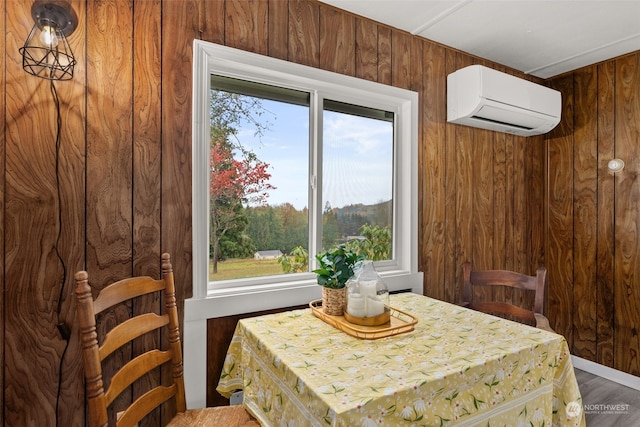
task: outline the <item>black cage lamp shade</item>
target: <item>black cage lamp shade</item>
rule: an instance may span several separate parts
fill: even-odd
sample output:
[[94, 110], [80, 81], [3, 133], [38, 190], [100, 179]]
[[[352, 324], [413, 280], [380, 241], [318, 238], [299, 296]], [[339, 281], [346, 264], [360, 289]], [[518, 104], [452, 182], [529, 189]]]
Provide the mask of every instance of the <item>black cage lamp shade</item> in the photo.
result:
[[64, 1], [50, 0], [45, 2], [36, 0], [31, 9], [31, 13], [34, 20], [34, 25], [23, 47], [19, 48], [23, 61], [23, 70], [35, 76], [51, 80], [69, 80], [73, 78], [73, 69], [77, 62], [69, 45], [66, 37], [72, 33], [77, 26], [77, 16], [69, 4]]

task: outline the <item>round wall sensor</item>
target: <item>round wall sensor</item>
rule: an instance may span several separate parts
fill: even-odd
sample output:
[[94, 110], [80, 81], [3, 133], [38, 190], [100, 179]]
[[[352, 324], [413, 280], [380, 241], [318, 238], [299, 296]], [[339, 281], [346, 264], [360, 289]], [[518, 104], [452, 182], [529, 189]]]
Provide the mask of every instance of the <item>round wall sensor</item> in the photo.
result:
[[611, 172], [616, 173], [622, 171], [625, 165], [623, 160], [619, 159], [613, 159], [608, 162], [608, 168]]

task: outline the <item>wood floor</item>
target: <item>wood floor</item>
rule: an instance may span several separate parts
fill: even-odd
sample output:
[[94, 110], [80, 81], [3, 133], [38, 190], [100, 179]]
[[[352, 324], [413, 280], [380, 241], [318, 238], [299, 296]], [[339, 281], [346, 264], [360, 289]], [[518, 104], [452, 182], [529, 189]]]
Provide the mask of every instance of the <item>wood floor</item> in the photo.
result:
[[588, 427], [623, 427], [640, 425], [640, 391], [621, 385], [617, 383], [581, 370], [575, 369], [576, 375], [580, 389]]

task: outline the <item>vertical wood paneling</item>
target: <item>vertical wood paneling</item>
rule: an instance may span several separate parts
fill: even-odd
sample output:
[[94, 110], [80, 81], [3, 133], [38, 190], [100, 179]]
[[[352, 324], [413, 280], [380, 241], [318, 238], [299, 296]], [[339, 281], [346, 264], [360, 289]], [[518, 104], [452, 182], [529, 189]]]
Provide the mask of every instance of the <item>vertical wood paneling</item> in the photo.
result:
[[507, 270], [515, 270], [514, 255], [516, 249], [514, 233], [515, 211], [515, 195], [516, 189], [514, 183], [514, 168], [515, 170], [514, 159], [515, 145], [514, 141], [516, 137], [512, 135], [505, 135], [505, 169], [506, 173], [505, 182], [505, 223], [507, 224], [505, 232], [505, 261], [504, 265]]
[[225, 17], [225, 43], [236, 48], [266, 55], [268, 50], [267, 46], [268, 40], [267, 13], [269, 6], [268, 0], [228, 0], [226, 4]]
[[404, 88], [408, 88], [412, 81], [411, 72], [411, 37], [405, 33], [393, 29], [391, 36], [392, 49], [391, 52], [391, 85]]
[[528, 246], [530, 241], [530, 237], [527, 233], [527, 220], [530, 206], [527, 202], [531, 191], [527, 186], [527, 180], [528, 172], [527, 168], [529, 159], [527, 154], [530, 146], [529, 138], [513, 136], [513, 170], [512, 174], [513, 194], [513, 211], [512, 228], [513, 226], [512, 238], [513, 264], [511, 268], [515, 271], [523, 272], [527, 272], [528, 264]]
[[[226, 18], [225, 8], [226, 0], [201, 0], [196, 4], [195, 2], [183, 3], [183, 7], [187, 7], [198, 19], [198, 27], [200, 39], [207, 40], [213, 43], [224, 45], [225, 41], [225, 32]], [[195, 7], [197, 9], [191, 9]]]
[[563, 95], [562, 119], [559, 125], [548, 135], [548, 198], [547, 203], [549, 228], [548, 232], [546, 257], [549, 261], [547, 267], [548, 271], [549, 289], [548, 303], [549, 307], [549, 319], [553, 329], [567, 338], [571, 343], [573, 297], [572, 293], [573, 283], [573, 223], [573, 197], [572, 193], [573, 179], [573, 80], [571, 76], [552, 81], [552, 88], [560, 91]]
[[[513, 170], [508, 167], [512, 158], [512, 150], [507, 150], [507, 142], [512, 140], [513, 136], [499, 132], [492, 132], [492, 138], [493, 160], [492, 164], [493, 170], [492, 182], [493, 200], [493, 206], [492, 261], [494, 269], [508, 269], [506, 262], [510, 257], [507, 251], [512, 247], [507, 244], [507, 236], [512, 224], [509, 212], [512, 191], [508, 187]], [[506, 68], [501, 66], [493, 67], [500, 72], [507, 72]], [[497, 298], [501, 292], [494, 290]]]
[[[461, 265], [456, 257], [457, 228], [456, 227], [456, 200], [457, 180], [458, 176], [456, 164], [457, 140], [456, 133], [458, 126], [446, 123], [445, 128], [445, 148], [444, 153], [445, 157], [444, 168], [445, 172], [444, 182], [446, 195], [443, 201], [439, 202], [444, 204], [445, 217], [444, 234], [444, 246], [442, 250], [444, 254], [444, 269], [443, 273], [444, 301], [455, 301], [458, 296], [456, 286], [452, 284], [458, 284], [458, 280], [461, 275]], [[446, 75], [450, 74], [456, 70], [456, 52], [449, 50], [445, 50], [445, 71]], [[430, 268], [430, 265], [421, 265], [422, 270]], [[446, 77], [445, 78], [445, 88], [446, 86]]]
[[[92, 54], [87, 65], [88, 85], [94, 89], [87, 95], [87, 169], [91, 171], [87, 181], [87, 264], [95, 267], [88, 270], [92, 284], [98, 291], [107, 283], [132, 274], [132, 161], [131, 157], [133, 125], [132, 110], [133, 99], [132, 88], [132, 53], [133, 21], [132, 11], [127, 0], [88, 2], [87, 16], [92, 25], [87, 27], [87, 48]], [[119, 34], [117, 38], [111, 35], [115, 33]]]
[[356, 18], [355, 25], [356, 30], [355, 39], [355, 76], [370, 81], [377, 81], [378, 75], [378, 27], [373, 21]]
[[[454, 136], [452, 159], [455, 165], [455, 182], [454, 193], [452, 197], [455, 201], [454, 216], [449, 219], [455, 228], [455, 237], [453, 241], [453, 274], [455, 286], [448, 285], [447, 290], [452, 293], [446, 296], [451, 301], [457, 301], [459, 297], [459, 290], [462, 280], [462, 265], [466, 260], [473, 261], [473, 228], [472, 223], [474, 215], [473, 208], [473, 163], [472, 154], [476, 136], [475, 129], [465, 126], [455, 126], [453, 130]], [[470, 56], [457, 52], [455, 66], [457, 70], [473, 64], [473, 60]]]
[[507, 225], [507, 167], [506, 134], [494, 132], [493, 137], [493, 242], [493, 251], [492, 256], [494, 268], [499, 269], [507, 269], [506, 265], [507, 251], [506, 239]]
[[[482, 270], [493, 268], [493, 240], [494, 236], [493, 223], [494, 195], [493, 182], [495, 173], [493, 169], [494, 164], [493, 153], [494, 132], [477, 128], [474, 132], [474, 140], [471, 147], [472, 168], [471, 172], [473, 184], [471, 199], [471, 208], [467, 214], [471, 220], [472, 237], [470, 241], [470, 253], [467, 259], [473, 262], [474, 268]], [[489, 67], [493, 65], [488, 61], [473, 58], [473, 63]]]
[[[134, 275], [146, 275], [157, 278], [161, 276], [160, 261], [160, 207], [162, 199], [161, 184], [161, 105], [160, 90], [161, 84], [160, 67], [161, 61], [160, 56], [161, 34], [160, 25], [161, 7], [159, 0], [133, 3], [133, 135], [133, 267]], [[159, 295], [141, 298], [133, 304], [133, 313], [152, 312], [161, 313], [163, 309]], [[153, 387], [161, 383], [161, 373], [154, 372], [134, 384], [133, 396], [138, 397]], [[135, 342], [133, 354], [137, 355], [151, 348], [156, 347], [161, 338], [159, 334], [147, 334]], [[156, 410], [145, 421], [146, 425], [158, 425], [162, 417], [160, 411]]]
[[160, 277], [160, 207], [162, 199], [161, 176], [161, 81], [161, 24], [160, 19], [161, 13], [160, 0], [142, 2], [134, 4], [133, 48], [134, 60], [133, 89], [133, 131], [132, 135], [133, 145], [133, 204], [134, 274]]
[[162, 126], [162, 200], [161, 215], [162, 221], [161, 244], [162, 250], [172, 253], [172, 261], [176, 283], [176, 296], [179, 312], [182, 312], [184, 299], [192, 296], [192, 234], [191, 215], [192, 197], [191, 193], [192, 173], [191, 153], [192, 57], [192, 40], [198, 36], [198, 0], [183, 0], [179, 1], [166, 1], [162, 3], [162, 58], [171, 58], [162, 60]]
[[528, 265], [529, 270], [529, 274], [533, 275], [538, 267], [545, 264], [544, 241], [544, 234], [541, 227], [545, 224], [544, 206], [546, 198], [545, 187], [545, 163], [546, 146], [544, 140], [544, 136], [539, 136], [531, 141], [532, 150], [531, 157], [532, 170], [526, 188], [530, 190], [528, 222], [530, 241], [530, 261]]
[[[554, 327], [566, 337], [574, 354], [635, 375], [640, 375], [638, 327], [640, 323], [640, 292], [637, 287], [640, 270], [638, 255], [640, 247], [639, 210], [640, 193], [637, 184], [640, 131], [640, 53], [636, 53], [581, 69], [552, 80], [551, 85], [562, 92], [564, 118], [559, 128], [551, 133], [548, 142], [548, 165], [549, 175], [547, 201], [550, 216], [547, 228], [546, 258], [550, 261], [550, 314]], [[626, 162], [625, 170], [617, 174], [609, 173], [607, 162], [616, 156]], [[563, 167], [573, 171], [571, 178], [561, 171]], [[570, 195], [573, 199], [572, 207], [568, 201]]]
[[445, 204], [441, 202], [447, 199], [446, 177], [447, 173], [446, 156], [447, 148], [445, 136], [446, 130], [446, 92], [445, 49], [436, 43], [424, 42], [423, 63], [422, 124], [423, 131], [419, 153], [419, 212], [419, 233], [422, 243], [419, 254], [419, 264], [428, 268], [423, 269], [424, 279], [424, 294], [436, 298], [445, 300], [445, 261], [444, 257], [446, 216], [445, 215]]
[[[493, 132], [492, 139], [492, 163], [493, 171], [491, 192], [493, 196], [492, 203], [492, 216], [491, 220], [492, 234], [492, 246], [484, 250], [491, 255], [491, 269], [506, 269], [507, 248], [506, 243], [506, 233], [508, 226], [506, 222], [506, 207], [507, 199], [506, 186], [507, 182], [506, 171], [506, 151], [505, 143], [507, 135], [503, 133]], [[507, 296], [513, 292], [502, 289], [492, 289], [492, 294], [495, 299], [506, 300]]]
[[[49, 82], [26, 74], [22, 69], [18, 50], [28, 35], [33, 23], [28, 8], [18, 2], [5, 2], [3, 43], [5, 88], [3, 106], [5, 110], [4, 155], [4, 254], [4, 279], [6, 283], [2, 297], [4, 307], [3, 362], [3, 422], [7, 425], [45, 425], [56, 418], [55, 403], [58, 387], [58, 375], [61, 355], [66, 343], [59, 337], [55, 326], [59, 321], [57, 313], [59, 297], [63, 284], [63, 267], [56, 254], [55, 245], [67, 214], [58, 215], [59, 200], [56, 183], [56, 110]], [[67, 90], [60, 94], [61, 114], [67, 115], [69, 111]], [[62, 170], [61, 181], [68, 184], [68, 174]], [[62, 128], [63, 137], [68, 142], [68, 133]], [[66, 195], [67, 188], [62, 188], [60, 193]], [[28, 408], [38, 408], [37, 413]]]
[[[87, 64], [85, 60], [87, 53], [85, 42], [86, 30], [86, 19], [79, 19], [78, 26], [70, 36], [69, 41], [75, 56], [80, 59], [74, 68], [74, 77], [72, 81], [60, 82], [57, 86], [63, 108], [62, 123], [60, 169], [61, 173], [62, 231], [60, 242], [61, 255], [65, 264], [66, 275], [61, 304], [61, 322], [71, 327], [71, 336], [68, 346], [62, 353], [60, 396], [58, 415], [59, 423], [71, 426], [81, 425], [84, 406], [84, 401], [78, 399], [84, 392], [82, 360], [80, 351], [81, 345], [77, 336], [77, 326], [75, 320], [75, 301], [73, 297], [73, 273], [84, 268], [85, 246], [85, 211], [86, 143], [85, 134], [86, 106], [84, 102], [86, 91], [86, 76]], [[69, 2], [79, 17], [86, 17], [86, 2], [82, 0], [74, 0]]]
[[289, 49], [288, 60], [294, 62], [319, 68], [320, 62], [319, 37], [319, 7], [318, 3], [307, 0], [289, 0], [289, 34], [288, 41]]
[[[424, 95], [423, 90], [424, 85], [423, 78], [423, 42], [422, 38], [416, 37], [410, 37], [410, 44], [411, 59], [410, 64], [410, 74], [411, 80], [408, 89], [416, 92], [420, 95]], [[423, 103], [419, 101], [419, 117], [422, 117], [422, 111], [424, 107]], [[418, 126], [419, 137], [419, 141], [422, 141], [422, 134], [423, 130], [421, 126]]]
[[320, 31], [319, 35], [320, 43], [320, 68], [346, 75], [355, 76], [355, 18], [350, 15], [329, 7], [320, 6]]
[[[133, 221], [132, 171], [133, 97], [132, 91], [133, 33], [133, 15], [128, 0], [88, 2], [87, 16], [92, 25], [87, 27], [87, 50], [93, 53], [87, 65], [88, 85], [94, 89], [87, 95], [87, 170], [91, 172], [87, 179], [87, 215], [86, 220], [87, 248], [86, 261], [91, 285], [96, 292], [112, 282], [131, 275], [133, 271], [132, 247]], [[98, 335], [102, 334], [121, 318], [126, 317], [131, 307], [120, 306], [97, 323]], [[115, 354], [107, 368], [107, 372], [130, 359], [132, 349], [128, 348]], [[115, 400], [125, 405], [132, 397], [127, 390]], [[113, 410], [109, 417], [116, 417]]]
[[615, 177], [607, 170], [607, 164], [610, 159], [615, 158], [615, 110], [614, 106], [615, 96], [615, 62], [611, 61], [597, 66], [598, 81], [597, 86], [597, 101], [598, 163], [597, 174], [598, 178], [597, 211], [597, 338], [597, 350], [596, 361], [608, 367], [613, 367], [614, 341], [614, 255], [615, 251], [614, 216], [615, 198], [614, 187]]
[[268, 26], [269, 30], [268, 41], [269, 56], [285, 60], [287, 59], [288, 49], [288, 30], [289, 26], [288, 21], [289, 17], [288, 2], [279, 0], [269, 0], [269, 6], [268, 15], [269, 13]]
[[[545, 163], [544, 159], [545, 151], [544, 135], [531, 137], [518, 138], [523, 143], [524, 164], [522, 186], [517, 192], [525, 193], [522, 210], [515, 214], [524, 217], [523, 226], [523, 246], [524, 250], [520, 259], [520, 265], [516, 269], [534, 276], [538, 267], [544, 264], [544, 237], [539, 228], [544, 222], [543, 210], [545, 193], [544, 189], [545, 177], [544, 179]], [[535, 81], [535, 77], [525, 76], [528, 81]]]
[[392, 74], [391, 70], [392, 66], [392, 32], [390, 28], [378, 26], [378, 33], [378, 82], [380, 83], [390, 85], [392, 84]]
[[[516, 221], [517, 215], [517, 202], [519, 194], [517, 191], [518, 174], [521, 167], [519, 163], [519, 154], [520, 146], [518, 143], [519, 137], [512, 135], [505, 135], [505, 150], [507, 161], [505, 165], [507, 174], [506, 179], [506, 184], [507, 198], [505, 208], [507, 227], [505, 237], [505, 246], [507, 249], [505, 252], [505, 269], [510, 270], [519, 271], [516, 260], [518, 256], [518, 238]], [[513, 72], [506, 70], [501, 70], [509, 74], [513, 74]]]
[[475, 133], [476, 140], [472, 147], [472, 178], [473, 182], [472, 203], [470, 208], [466, 215], [472, 217], [472, 244], [470, 260], [473, 260], [474, 268], [481, 270], [493, 268], [493, 251], [489, 250], [493, 247], [493, 213], [494, 201], [493, 180], [494, 176], [493, 165], [493, 132], [480, 130]]
[[574, 272], [573, 334], [573, 350], [576, 355], [591, 360], [595, 360], [596, 348], [596, 290], [597, 198], [597, 174], [592, 173], [598, 170], [597, 153], [597, 121], [592, 119], [597, 116], [597, 78], [596, 67], [588, 67], [574, 74], [574, 97], [575, 101], [574, 120], [574, 136], [576, 143], [574, 147], [574, 210], [573, 214], [575, 259]]
[[[162, 203], [160, 210], [161, 220], [161, 252], [171, 252], [173, 270], [176, 286], [176, 299], [178, 312], [183, 313], [184, 299], [192, 297], [192, 229], [191, 218], [192, 196], [191, 192], [192, 174], [191, 128], [192, 82], [192, 40], [197, 38], [202, 23], [212, 21], [198, 15], [198, 0], [182, 0], [179, 2], [163, 1], [162, 6], [161, 58], [172, 58], [162, 61], [161, 71], [162, 79], [161, 98], [162, 102], [161, 113], [162, 157], [161, 161]], [[170, 405], [164, 405], [163, 414], [165, 418], [176, 412]], [[183, 319], [181, 315], [180, 324], [182, 331]]]
[[616, 155], [625, 161], [625, 169], [616, 176], [615, 193], [615, 274], [615, 342], [614, 367], [623, 371], [640, 375], [640, 361], [638, 352], [640, 348], [639, 334], [640, 328], [640, 260], [640, 188], [636, 179], [640, 171], [640, 93], [640, 54], [635, 54], [618, 60], [616, 64], [616, 99], [615, 103], [616, 119]]
[[[4, 379], [5, 363], [4, 361], [5, 325], [4, 317], [6, 298], [3, 297], [0, 303], [0, 349], [0, 385], [0, 425], [5, 425], [4, 418], [4, 404], [5, 400], [4, 395], [5, 383]], [[7, 94], [5, 68], [5, 36], [6, 32], [5, 21], [3, 17], [0, 21], [0, 63], [0, 94]], [[0, 159], [5, 159], [5, 148], [6, 144], [5, 131], [5, 125], [0, 126]], [[0, 293], [4, 296], [6, 291], [5, 272], [5, 266], [4, 262], [0, 262]], [[0, 209], [0, 242], [5, 242], [5, 232], [4, 228], [5, 222], [4, 209]], [[5, 161], [0, 161], [0, 188], [5, 188]], [[0, 108], [0, 123], [6, 124], [6, 105], [3, 101], [3, 105]], [[6, 15], [5, 2], [0, 0], [0, 16], [5, 17]], [[4, 191], [0, 191], [0, 207], [4, 207], [6, 202]], [[4, 260], [4, 245], [0, 245], [0, 260]]]

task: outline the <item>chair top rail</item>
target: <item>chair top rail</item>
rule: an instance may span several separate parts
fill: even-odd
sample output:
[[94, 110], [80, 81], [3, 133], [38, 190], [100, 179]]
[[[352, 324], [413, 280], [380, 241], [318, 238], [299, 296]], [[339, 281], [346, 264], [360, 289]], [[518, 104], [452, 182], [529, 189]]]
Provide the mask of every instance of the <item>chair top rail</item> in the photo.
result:
[[491, 271], [471, 271], [471, 282], [475, 285], [502, 286], [508, 286], [530, 290], [535, 290], [537, 285], [537, 280], [536, 276], [530, 276], [510, 271], [496, 270]]
[[103, 288], [98, 296], [94, 301], [94, 313], [98, 314], [107, 309], [115, 305], [130, 299], [154, 292], [160, 291], [165, 289], [165, 282], [162, 280], [157, 280], [150, 277], [135, 277], [121, 280]]

